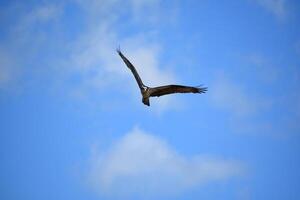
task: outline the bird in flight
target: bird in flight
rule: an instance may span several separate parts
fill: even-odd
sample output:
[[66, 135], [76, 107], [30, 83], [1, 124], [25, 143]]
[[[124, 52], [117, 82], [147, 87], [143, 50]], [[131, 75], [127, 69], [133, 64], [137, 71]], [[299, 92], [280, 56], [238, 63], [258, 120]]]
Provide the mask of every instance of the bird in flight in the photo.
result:
[[145, 105], [150, 106], [150, 103], [149, 98], [152, 97], [159, 97], [163, 95], [166, 95], [176, 93], [204, 93], [207, 91], [207, 87], [195, 87], [179, 85], [167, 85], [156, 87], [149, 87], [143, 84], [143, 83], [137, 71], [133, 65], [130, 62], [122, 53], [118, 47], [117, 52], [129, 69], [130, 69], [134, 76], [140, 89], [142, 96], [142, 101]]

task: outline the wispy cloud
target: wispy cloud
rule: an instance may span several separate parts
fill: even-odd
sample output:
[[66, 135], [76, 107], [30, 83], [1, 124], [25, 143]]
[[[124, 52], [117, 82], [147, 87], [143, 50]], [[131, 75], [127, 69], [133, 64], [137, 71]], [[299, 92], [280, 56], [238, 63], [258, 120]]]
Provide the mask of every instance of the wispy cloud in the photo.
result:
[[287, 14], [287, 1], [285, 0], [255, 0], [258, 4], [274, 15], [279, 19], [281, 20], [285, 18]]
[[[137, 86], [130, 71], [127, 68], [115, 52], [116, 47], [120, 44], [124, 54], [127, 56], [136, 67], [145, 84], [152, 86], [175, 82], [175, 75], [170, 70], [161, 67], [162, 63], [159, 58], [162, 47], [157, 39], [151, 30], [142, 32], [136, 31], [134, 34], [127, 36], [122, 35], [116, 25], [124, 24], [122, 15], [129, 15], [126, 21], [133, 24], [137, 23], [144, 27], [146, 22], [151, 21], [149, 26], [154, 27], [161, 22], [152, 19], [152, 15], [143, 11], [159, 13], [159, 0], [154, 1], [132, 1], [122, 4], [122, 8], [126, 5], [127, 9], [121, 9], [119, 13], [114, 11], [120, 9], [121, 1], [106, 1], [99, 3], [99, 1], [91, 1], [91, 4], [80, 1], [81, 6], [90, 13], [87, 31], [78, 38], [76, 42], [72, 44], [72, 50], [70, 60], [72, 68], [68, 70], [78, 73], [82, 76], [82, 84], [86, 86], [80, 88], [94, 87], [105, 91], [105, 88], [123, 88], [124, 84], [131, 87], [131, 93], [135, 94], [135, 99], [138, 98], [140, 104], [140, 94], [138, 93]], [[154, 104], [154, 110], [159, 112], [177, 107], [172, 98], [165, 98]], [[103, 16], [104, 21], [98, 16]], [[143, 22], [136, 19], [143, 19]], [[132, 15], [129, 11], [134, 11]], [[84, 93], [85, 89], [81, 91]]]
[[58, 17], [62, 14], [62, 7], [58, 5], [54, 4], [45, 4], [47, 5], [42, 5], [36, 8], [32, 11], [31, 11], [27, 17], [27, 20], [32, 21], [46, 21], [54, 19]]
[[[97, 85], [101, 86], [103, 82], [111, 83], [96, 76], [105, 73], [105, 77], [109, 76], [114, 77], [112, 83], [125, 76], [133, 79], [131, 73], [117, 54], [115, 50], [117, 48], [118, 42], [122, 44], [124, 54], [136, 67], [144, 82], [155, 85], [168, 83], [175, 80], [174, 76], [169, 70], [160, 68], [158, 55], [161, 47], [158, 43], [149, 43], [145, 38], [138, 36], [123, 38], [118, 37], [117, 33], [108, 26], [103, 24], [96, 29], [83, 36], [79, 41], [75, 43], [71, 56], [72, 67], [73, 65], [75, 70], [79, 70], [83, 75], [92, 71], [95, 72], [94, 75], [98, 82], [93, 82]], [[132, 82], [135, 83], [134, 79]]]
[[211, 85], [210, 93], [207, 93], [211, 99], [211, 104], [228, 113], [230, 125], [233, 129], [239, 133], [261, 134], [278, 137], [285, 137], [298, 134], [299, 126], [295, 121], [299, 121], [299, 103], [296, 103], [299, 98], [298, 90], [299, 80], [299, 70], [292, 66], [287, 66], [283, 67], [270, 61], [267, 57], [260, 54], [251, 54], [243, 57], [243, 62], [238, 64], [240, 69], [231, 69], [229, 73], [221, 72], [216, 73], [214, 81]]
[[[76, 93], [77, 96], [88, 96], [93, 89], [100, 89], [100, 93], [113, 89], [119, 89], [124, 87], [124, 85], [129, 86], [130, 96], [140, 99], [136, 84], [130, 72], [118, 56], [115, 50], [119, 44], [124, 52], [136, 66], [145, 83], [156, 85], [163, 83], [169, 83], [175, 80], [175, 76], [170, 70], [161, 67], [163, 63], [160, 59], [161, 50], [163, 48], [158, 39], [155, 32], [155, 28], [159, 26], [170, 17], [163, 17], [163, 21], [159, 16], [167, 16], [172, 9], [168, 11], [162, 10], [160, 4], [160, 0], [151, 0], [137, 1], [133, 0], [124, 2], [119, 0], [110, 1], [106, 0], [102, 1], [94, 0], [83, 1], [79, 0], [72, 2], [67, 1], [60, 4], [47, 2], [47, 1], [36, 5], [29, 9], [21, 8], [21, 12], [15, 17], [16, 21], [9, 29], [11, 37], [5, 42], [7, 47], [12, 48], [10, 58], [18, 57], [23, 66], [30, 64], [45, 66], [42, 62], [45, 56], [52, 56], [46, 63], [48, 69], [55, 73], [54, 77], [63, 77], [64, 80], [74, 76], [78, 77], [78, 83], [69, 88], [71, 93]], [[82, 16], [82, 30], [71, 39], [63, 37], [69, 30], [62, 25], [63, 21], [73, 19], [63, 19], [68, 4], [72, 4]], [[162, 98], [164, 99], [153, 105], [158, 112], [176, 107], [172, 98]], [[2, 82], [8, 78], [8, 68], [2, 67]], [[123, 31], [137, 26], [142, 30], [137, 29], [130, 34], [124, 34]], [[15, 55], [21, 50], [25, 52], [21, 55]], [[19, 7], [12, 10], [15, 12], [19, 10]], [[25, 69], [28, 71], [34, 67]]]
[[[162, 47], [157, 43], [150, 43], [143, 37], [139, 35], [137, 36], [122, 38], [109, 26], [102, 24], [98, 26], [98, 28], [91, 31], [76, 42], [72, 51], [71, 59], [67, 66], [73, 66], [69, 69], [71, 73], [79, 73], [82, 78], [81, 86], [84, 85], [80, 93], [85, 93], [87, 92], [86, 88], [100, 89], [105, 92], [106, 88], [113, 89], [121, 89], [126, 84], [129, 93], [134, 96], [134, 99], [138, 99], [137, 103], [141, 103], [141, 97], [135, 80], [130, 71], [117, 54], [115, 50], [118, 44], [121, 43], [122, 45], [123, 52], [136, 67], [145, 84], [151, 86], [155, 86], [175, 82], [175, 75], [170, 70], [161, 68], [161, 65], [159, 61], [159, 54]], [[172, 98], [164, 98], [161, 100], [153, 104], [156, 110], [160, 112], [171, 108], [176, 107]]]
[[228, 179], [242, 174], [243, 168], [239, 162], [232, 160], [221, 159], [203, 155], [198, 155], [191, 157], [186, 157], [179, 154], [163, 140], [155, 136], [136, 128], [117, 141], [106, 151], [94, 152], [91, 162], [91, 170], [89, 176], [90, 183], [96, 191], [103, 195], [121, 195], [136, 196], [140, 195], [145, 196], [150, 196], [173, 195], [194, 187], [211, 182], [217, 182], [224, 181]]
[[164, 21], [173, 22], [173, 19], [176, 18], [176, 11], [175, 13], [176, 8], [171, 6], [166, 10], [162, 5], [162, 0], [130, 0], [126, 1], [118, 0], [77, 0], [78, 3], [89, 12], [92, 16], [98, 16], [100, 15], [109, 21], [118, 20], [118, 18], [126, 16], [127, 19], [122, 18], [123, 23], [124, 20], [130, 23], [139, 23], [143, 26], [153, 26], [161, 24]]
[[7, 12], [3, 12], [3, 17], [10, 22], [6, 27], [4, 31], [4, 37], [1, 38], [0, 57], [0, 84], [2, 89], [7, 89], [9, 85], [21, 82], [23, 72], [24, 73], [31, 74], [33, 69], [32, 65], [37, 64], [41, 59], [36, 60], [37, 54], [43, 52], [45, 49], [40, 49], [40, 45], [46, 40], [46, 33], [39, 28], [45, 25], [49, 25], [49, 23], [58, 18], [62, 13], [62, 7], [58, 5], [47, 3], [26, 8], [17, 3], [16, 4], [12, 3], [0, 11], [8, 10]]
[[28, 34], [32, 34], [32, 31], [36, 31], [34, 30], [41, 25], [53, 20], [55, 20], [59, 18], [63, 12], [63, 6], [61, 5], [50, 3], [46, 3], [37, 6], [28, 11], [24, 13], [21, 13], [21, 15], [17, 23], [13, 28], [13, 31], [15, 35], [17, 34], [22, 36], [23, 34], [27, 37], [26, 39], [30, 40], [34, 38], [34, 35], [26, 35]]

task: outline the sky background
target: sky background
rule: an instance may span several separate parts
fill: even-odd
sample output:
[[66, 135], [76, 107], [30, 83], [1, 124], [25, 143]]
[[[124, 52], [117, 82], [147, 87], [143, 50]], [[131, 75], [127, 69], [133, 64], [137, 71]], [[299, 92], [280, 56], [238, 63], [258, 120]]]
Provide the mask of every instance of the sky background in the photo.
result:
[[[208, 0], [192, 1], [132, 0], [124, 1], [120, 0], [6, 1], [1, 0], [0, 6], [0, 199], [10, 200], [71, 199], [77, 200], [144, 199], [234, 199], [238, 200], [265, 199], [300, 199], [300, 145], [300, 2], [296, 0]], [[196, 86], [202, 84], [209, 88], [206, 94], [173, 95], [150, 99], [151, 107], [143, 105], [135, 79], [114, 50], [120, 45], [123, 53], [136, 67], [145, 84], [151, 86], [174, 83]]]

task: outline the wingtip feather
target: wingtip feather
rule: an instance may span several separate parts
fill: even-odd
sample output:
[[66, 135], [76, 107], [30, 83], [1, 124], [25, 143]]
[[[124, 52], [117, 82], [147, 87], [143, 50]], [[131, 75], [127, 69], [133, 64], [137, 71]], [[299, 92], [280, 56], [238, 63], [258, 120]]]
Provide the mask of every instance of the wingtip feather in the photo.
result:
[[117, 46], [116, 50], [120, 55], [121, 52], [120, 45], [118, 45], [118, 48]]
[[207, 87], [199, 87], [201, 86], [203, 85], [200, 85], [200, 86], [197, 86], [197, 92], [200, 93], [206, 93], [207, 91]]

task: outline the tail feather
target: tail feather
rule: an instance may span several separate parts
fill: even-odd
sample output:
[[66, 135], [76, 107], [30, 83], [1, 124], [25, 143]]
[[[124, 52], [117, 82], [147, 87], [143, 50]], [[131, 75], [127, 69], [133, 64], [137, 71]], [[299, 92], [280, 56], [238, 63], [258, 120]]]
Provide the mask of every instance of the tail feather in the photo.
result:
[[150, 106], [150, 103], [149, 98], [143, 98], [142, 101], [145, 105]]

